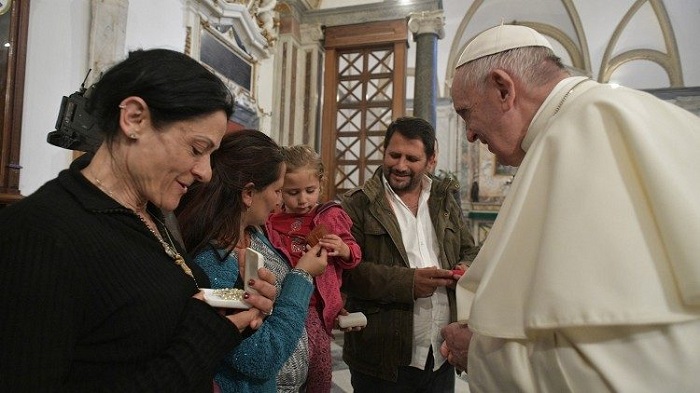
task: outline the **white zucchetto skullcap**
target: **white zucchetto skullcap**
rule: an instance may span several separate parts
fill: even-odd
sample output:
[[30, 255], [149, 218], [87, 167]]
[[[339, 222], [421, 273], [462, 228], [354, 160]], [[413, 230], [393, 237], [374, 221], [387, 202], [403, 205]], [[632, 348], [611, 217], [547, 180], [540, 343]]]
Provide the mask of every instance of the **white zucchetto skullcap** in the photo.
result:
[[552, 49], [552, 46], [546, 38], [535, 30], [526, 26], [516, 25], [509, 25], [503, 24], [486, 30], [477, 35], [467, 46], [458, 61], [456, 68], [471, 61], [508, 50], [517, 48], [537, 46]]

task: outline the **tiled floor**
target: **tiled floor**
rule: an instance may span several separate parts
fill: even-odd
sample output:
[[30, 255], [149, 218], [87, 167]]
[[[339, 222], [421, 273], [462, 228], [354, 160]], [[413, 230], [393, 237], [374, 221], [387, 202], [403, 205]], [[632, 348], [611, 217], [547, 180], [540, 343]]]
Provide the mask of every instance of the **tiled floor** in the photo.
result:
[[[342, 332], [334, 331], [335, 339], [331, 346], [333, 361], [333, 385], [330, 393], [349, 393], [353, 392], [350, 380], [350, 374], [347, 366], [342, 359], [342, 344], [343, 336]], [[469, 388], [467, 383], [459, 378], [456, 378], [455, 389], [455, 393], [469, 393]]]

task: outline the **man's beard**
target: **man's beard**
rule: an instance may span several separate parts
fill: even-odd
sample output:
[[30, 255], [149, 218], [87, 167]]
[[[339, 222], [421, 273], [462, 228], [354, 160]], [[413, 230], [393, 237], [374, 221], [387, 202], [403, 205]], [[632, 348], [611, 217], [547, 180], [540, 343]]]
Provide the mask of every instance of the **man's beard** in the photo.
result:
[[[397, 193], [412, 191], [420, 185], [420, 178], [417, 174], [410, 171], [397, 171], [386, 168], [384, 170], [384, 175], [393, 191]], [[392, 172], [394, 175], [403, 176], [401, 183], [397, 183], [395, 179], [391, 177]]]

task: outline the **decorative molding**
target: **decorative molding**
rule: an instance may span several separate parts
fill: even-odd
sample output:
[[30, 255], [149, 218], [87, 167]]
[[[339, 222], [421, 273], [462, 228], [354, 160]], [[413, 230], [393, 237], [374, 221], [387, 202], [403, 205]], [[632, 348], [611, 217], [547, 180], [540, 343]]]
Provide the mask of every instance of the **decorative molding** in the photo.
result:
[[320, 45], [322, 40], [325, 38], [324, 32], [322, 26], [319, 24], [303, 24], [299, 26], [300, 34], [300, 43], [303, 45], [313, 45], [317, 44]]
[[682, 88], [669, 88], [647, 89], [645, 91], [663, 100], [667, 101], [685, 109], [699, 116], [700, 116], [700, 87], [686, 87]]
[[[675, 35], [668, 14], [663, 3], [659, 0], [637, 0], [630, 8], [617, 26], [605, 51], [601, 64], [598, 81], [605, 83], [609, 81], [614, 71], [622, 65], [628, 62], [638, 60], [647, 60], [658, 64], [667, 72], [671, 87], [679, 87], [683, 86], [682, 70]], [[634, 49], [623, 52], [613, 57], [612, 53], [621, 35], [640, 8], [647, 3], [651, 6], [653, 11], [657, 18], [663, 37], [666, 53], [651, 49]]]
[[[240, 47], [239, 40], [247, 54], [257, 59], [267, 59], [271, 54], [271, 50], [277, 40], [277, 29], [279, 24], [274, 21], [277, 13], [274, 9], [277, 0], [252, 0], [246, 4], [235, 2], [211, 0], [190, 0], [202, 19], [221, 32], [229, 32], [232, 38], [232, 44]], [[258, 19], [262, 14], [264, 19]]]
[[385, 0], [381, 2], [339, 8], [325, 9], [310, 9], [307, 4], [301, 4], [307, 2], [307, 0], [287, 0], [285, 2], [296, 8], [301, 18], [301, 23], [310, 24], [316, 23], [327, 26], [335, 26], [401, 19], [405, 19], [407, 15], [414, 12], [440, 10], [442, 7], [439, 0], [413, 0], [409, 2], [402, 0]]
[[187, 25], [186, 29], [186, 33], [184, 50], [184, 54], [185, 54], [191, 57], [192, 55], [192, 27]]
[[128, 14], [128, 1], [120, 0], [92, 0], [91, 7], [91, 19], [88, 56], [89, 58], [89, 65], [88, 67], [91, 71], [89, 76], [88, 85], [97, 80], [103, 72], [117, 61], [124, 57], [127, 20]]
[[590, 59], [590, 55], [587, 40], [582, 21], [574, 4], [573, 5], [573, 0], [561, 0], [564, 6], [574, 27], [579, 44], [578, 47], [582, 57], [582, 66], [576, 66], [579, 68], [590, 74], [592, 71]]
[[[571, 59], [573, 68], [578, 69], [577, 74], [591, 75], [592, 71], [590, 61], [590, 56], [587, 41], [581, 20], [576, 7], [571, 0], [560, 0], [567, 13], [576, 33], [576, 41], [570, 37], [560, 29], [552, 25], [533, 21], [513, 21], [512, 23], [530, 27], [550, 37], [558, 42], [565, 48]], [[456, 33], [450, 49], [446, 72], [444, 91], [449, 91], [453, 77], [457, 60], [468, 44], [471, 40], [461, 43], [460, 37], [464, 36], [467, 27], [476, 13], [484, 3], [484, 0], [475, 0], [470, 7], [461, 22]]]
[[212, 65], [203, 64], [219, 75], [235, 97], [235, 104], [238, 115], [234, 114], [232, 120], [248, 126], [257, 124], [261, 113], [256, 97], [257, 93], [257, 74], [260, 61], [269, 57], [272, 53], [273, 47], [264, 35], [254, 16], [261, 3], [266, 6], [270, 6], [269, 1], [253, 0], [246, 1], [238, 0], [187, 0], [186, 25], [187, 32], [185, 46], [186, 52], [192, 57], [202, 62], [202, 40], [205, 35], [210, 35], [234, 55], [250, 65], [250, 84], [246, 86], [241, 86], [216, 70]]
[[392, 21], [378, 21], [364, 24], [363, 28], [360, 32], [355, 25], [334, 26], [332, 30], [328, 28], [325, 32], [325, 47], [358, 47], [370, 44], [397, 42], [406, 41], [407, 29], [405, 18], [400, 19]]
[[414, 12], [409, 15], [408, 28], [416, 36], [424, 34], [435, 34], [440, 39], [444, 38], [445, 34], [444, 25], [445, 27], [445, 18], [443, 10], [437, 10], [435, 11], [428, 11]]
[[512, 24], [527, 26], [536, 30], [542, 34], [550, 37], [561, 44], [570, 56], [573, 67], [590, 71], [590, 65], [589, 56], [584, 54], [580, 48], [576, 44], [565, 32], [554, 26], [542, 23], [536, 22], [513, 21]]
[[474, 1], [467, 11], [456, 32], [450, 48], [449, 57], [447, 63], [444, 92], [450, 91], [452, 81], [456, 64], [459, 57], [466, 47], [467, 43], [460, 45], [460, 38], [463, 36], [467, 26], [472, 19], [474, 15], [484, 2], [484, 0], [474, 0]]
[[277, 0], [255, 0], [250, 10], [255, 17], [262, 34], [266, 39], [269, 45], [270, 46], [274, 46], [279, 37], [280, 16], [277, 10]]

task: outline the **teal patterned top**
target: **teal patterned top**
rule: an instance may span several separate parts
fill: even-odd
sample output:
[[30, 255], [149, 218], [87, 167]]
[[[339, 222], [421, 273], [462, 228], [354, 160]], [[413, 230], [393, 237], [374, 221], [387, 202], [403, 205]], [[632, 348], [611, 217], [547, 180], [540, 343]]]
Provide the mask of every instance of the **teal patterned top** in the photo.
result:
[[[267, 318], [259, 329], [255, 331], [226, 356], [215, 378], [223, 393], [242, 392], [268, 392], [273, 393], [278, 391], [276, 377], [291, 355], [296, 358], [295, 364], [307, 364], [303, 360], [308, 358], [305, 345], [300, 345], [305, 335], [305, 320], [307, 316], [309, 300], [313, 290], [313, 284], [301, 274], [288, 274], [290, 267], [287, 262], [270, 244], [261, 232], [255, 230], [251, 237], [251, 248], [263, 254], [266, 268], [272, 271], [277, 279], [278, 294], [272, 314]], [[212, 288], [230, 288], [234, 286], [239, 274], [237, 255], [224, 250], [211, 247], [196, 255], [195, 261], [209, 277]], [[294, 372], [301, 374], [293, 378], [303, 383], [306, 377], [306, 369], [299, 369]]]

